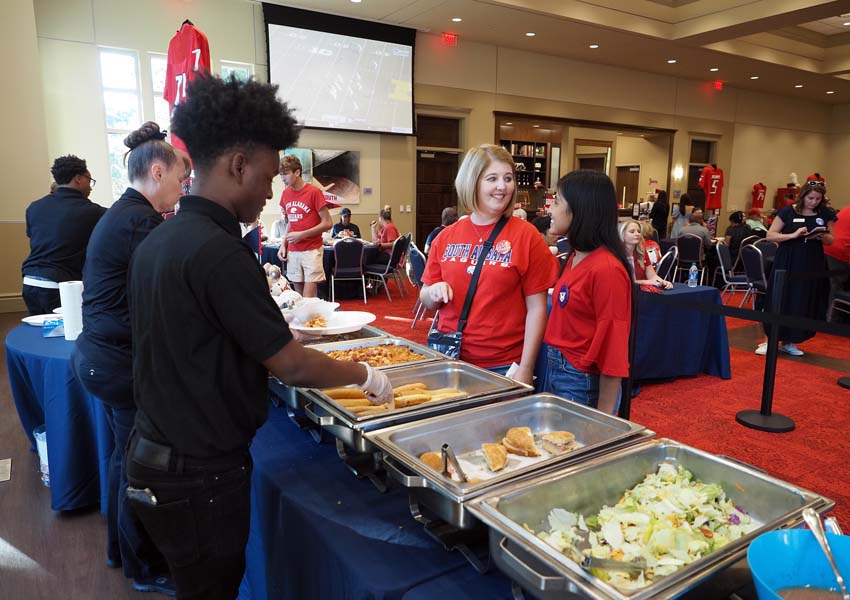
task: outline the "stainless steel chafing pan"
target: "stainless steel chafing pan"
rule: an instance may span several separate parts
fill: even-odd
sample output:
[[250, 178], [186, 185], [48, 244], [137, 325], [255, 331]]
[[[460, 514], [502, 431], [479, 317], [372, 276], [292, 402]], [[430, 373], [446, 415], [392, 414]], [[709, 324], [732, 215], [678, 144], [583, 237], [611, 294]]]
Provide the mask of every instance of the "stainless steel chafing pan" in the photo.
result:
[[318, 390], [312, 389], [306, 392], [311, 401], [304, 409], [308, 417], [353, 450], [363, 453], [374, 452], [377, 448], [366, 438], [365, 433], [417, 419], [498, 401], [528, 393], [531, 387], [497, 374], [460, 361], [445, 360], [389, 369], [385, 371], [393, 387], [414, 383], [423, 383], [430, 389], [453, 387], [463, 392], [462, 397], [401, 408], [375, 415], [355, 415]]
[[[393, 478], [410, 489], [411, 497], [443, 520], [459, 528], [471, 528], [478, 522], [465, 508], [464, 503], [469, 499], [508, 483], [560, 465], [576, 463], [607, 451], [650, 438], [655, 434], [641, 426], [549, 394], [537, 394], [473, 409], [382, 429], [368, 434], [369, 439], [383, 450], [385, 467]], [[418, 459], [426, 451], [437, 451], [447, 442], [467, 465], [476, 460], [483, 462], [479, 450], [483, 442], [498, 442], [509, 428], [527, 426], [536, 434], [558, 431], [568, 431], [574, 434], [580, 448], [561, 455], [552, 455], [542, 450], [542, 457], [528, 458], [509, 454], [508, 465], [501, 471], [487, 475], [485, 466], [476, 472], [483, 480], [471, 483], [456, 481], [433, 470]]]
[[[492, 559], [499, 568], [538, 598], [578, 598], [640, 600], [652, 597], [674, 598], [695, 587], [744, 557], [751, 541], [765, 531], [794, 526], [802, 522], [801, 511], [809, 506], [822, 513], [831, 509], [835, 504], [824, 497], [775, 478], [749, 467], [667, 439], [650, 441], [503, 487], [469, 503], [469, 510], [490, 527]], [[615, 504], [626, 490], [641, 482], [647, 473], [654, 472], [663, 461], [681, 465], [702, 481], [720, 484], [730, 499], [746, 510], [760, 526], [752, 532], [666, 577], [657, 579], [649, 586], [636, 590], [619, 590], [587, 572], [524, 527], [525, 523], [536, 531], [547, 529], [547, 515], [552, 508], [559, 507], [586, 515], [595, 514], [602, 506]], [[536, 566], [527, 564], [522, 554], [530, 555]], [[551, 573], [541, 572], [540, 564], [545, 565]]]
[[[270, 374], [269, 383], [270, 399], [275, 406], [283, 405], [292, 410], [302, 410], [306, 400], [297, 393], [297, 388], [289, 386]], [[391, 337], [387, 332], [375, 327], [365, 326], [358, 331], [345, 334], [318, 337], [314, 340], [304, 341], [303, 345], [310, 347], [343, 341], [348, 342], [359, 340], [383, 339]]]

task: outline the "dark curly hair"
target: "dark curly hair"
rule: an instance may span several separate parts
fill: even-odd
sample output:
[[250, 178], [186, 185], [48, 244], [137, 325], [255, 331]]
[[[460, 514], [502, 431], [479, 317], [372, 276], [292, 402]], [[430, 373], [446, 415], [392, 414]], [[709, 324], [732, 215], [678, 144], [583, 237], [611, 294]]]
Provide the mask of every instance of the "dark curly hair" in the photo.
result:
[[51, 172], [55, 181], [58, 185], [68, 185], [77, 175], [83, 175], [88, 171], [86, 161], [74, 155], [67, 155], [55, 159], [52, 167]]
[[300, 130], [289, 108], [275, 96], [279, 86], [259, 82], [255, 80], [241, 81], [233, 76], [225, 79], [212, 75], [206, 75], [189, 82], [187, 98], [176, 107], [171, 123], [173, 132], [183, 140], [196, 167], [202, 170], [210, 166], [219, 156], [239, 148], [249, 153], [257, 146], [280, 150], [292, 146], [297, 140]]
[[124, 140], [124, 145], [130, 149], [125, 156], [125, 162], [128, 168], [129, 181], [138, 181], [144, 178], [152, 163], [156, 161], [163, 163], [170, 169], [177, 160], [177, 156], [173, 147], [165, 141], [166, 133], [162, 131], [157, 123], [149, 121], [128, 135]]

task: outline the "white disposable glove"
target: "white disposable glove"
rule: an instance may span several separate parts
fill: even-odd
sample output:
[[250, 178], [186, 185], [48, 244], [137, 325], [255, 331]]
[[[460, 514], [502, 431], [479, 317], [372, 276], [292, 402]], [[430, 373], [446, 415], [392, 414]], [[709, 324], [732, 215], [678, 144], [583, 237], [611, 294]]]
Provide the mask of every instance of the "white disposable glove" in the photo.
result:
[[394, 396], [392, 386], [389, 380], [385, 374], [367, 363], [361, 362], [367, 369], [367, 376], [366, 381], [358, 387], [366, 393], [368, 399], [374, 404], [386, 404], [392, 401]]

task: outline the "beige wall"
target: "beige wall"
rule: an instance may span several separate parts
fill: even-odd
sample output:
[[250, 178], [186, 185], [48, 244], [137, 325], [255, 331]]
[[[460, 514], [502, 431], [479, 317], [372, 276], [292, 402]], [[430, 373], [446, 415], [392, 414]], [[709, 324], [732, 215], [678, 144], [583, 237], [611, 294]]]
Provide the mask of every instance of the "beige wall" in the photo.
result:
[[[666, 189], [668, 176], [669, 140], [666, 136], [644, 137], [618, 136], [615, 162], [615, 166], [640, 166], [638, 197], [642, 199], [646, 198], [648, 193], [653, 192], [656, 188]], [[649, 184], [650, 179], [655, 179], [658, 183], [651, 186]]]
[[0, 161], [4, 166], [5, 174], [4, 196], [0, 207], [0, 310], [23, 310], [23, 304], [20, 299], [21, 279], [20, 265], [29, 250], [23, 221], [26, 207], [33, 199], [45, 194], [52, 179], [50, 175], [42, 88], [38, 48], [36, 38], [36, 18], [31, 0], [9, 0], [3, 4], [3, 18], [0, 22], [0, 51], [8, 58], [4, 75], [7, 84], [0, 96], [0, 113], [5, 114], [3, 130], [4, 143], [0, 145]]
[[[844, 165], [850, 149], [850, 109], [729, 88], [718, 93], [705, 83], [546, 56], [462, 40], [457, 48], [443, 47], [435, 34], [417, 34], [415, 98], [421, 114], [462, 114], [464, 147], [494, 140], [494, 110], [676, 130], [672, 148], [673, 164], [687, 167], [690, 139], [711, 139], [718, 142], [717, 163], [726, 171], [726, 196], [731, 207], [742, 207], [752, 183], [759, 178], [770, 187], [778, 185], [792, 169], [802, 176], [817, 168], [828, 178], [833, 201], [842, 205], [850, 195], [850, 176]], [[209, 37], [214, 72], [222, 59], [255, 64], [258, 78], [265, 78], [265, 43], [260, 4], [227, 0], [10, 0], [4, 13], [2, 42], [16, 59], [10, 65], [17, 93], [0, 98], [15, 119], [7, 119], [8, 138], [24, 141], [24, 149], [6, 147], [6, 163], [15, 165], [11, 199], [0, 205], [0, 220], [22, 222], [26, 205], [49, 183], [48, 165], [53, 156], [71, 151], [86, 157], [96, 178], [107, 174], [107, 151], [97, 58], [98, 45], [130, 49], [139, 55], [145, 118], [153, 118], [148, 52], [165, 53], [169, 40], [184, 18], [191, 18]], [[361, 154], [361, 186], [373, 189], [353, 211], [358, 224], [367, 225], [383, 204], [391, 204], [400, 231], [412, 231], [415, 212], [415, 138], [309, 131], [303, 134], [300, 145], [358, 150]], [[26, 243], [19, 233], [3, 236], [8, 247], [0, 273], [0, 296], [19, 291], [19, 259], [26, 254]], [[109, 185], [98, 185], [92, 199], [107, 206], [112, 202]], [[263, 214], [268, 223], [276, 217], [279, 188]], [[564, 135], [563, 167], [572, 160], [571, 133]], [[684, 181], [671, 183], [671, 192], [684, 189]], [[401, 204], [412, 207], [411, 214], [398, 212]], [[613, 162], [620, 163], [615, 142]]]

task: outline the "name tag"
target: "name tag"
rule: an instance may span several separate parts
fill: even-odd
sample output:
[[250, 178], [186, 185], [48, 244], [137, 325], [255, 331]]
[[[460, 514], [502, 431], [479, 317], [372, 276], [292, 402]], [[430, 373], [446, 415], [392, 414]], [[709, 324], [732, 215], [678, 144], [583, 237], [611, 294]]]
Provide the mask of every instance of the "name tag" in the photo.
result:
[[792, 222], [795, 223], [805, 223], [805, 219], [803, 218], [794, 218]]

